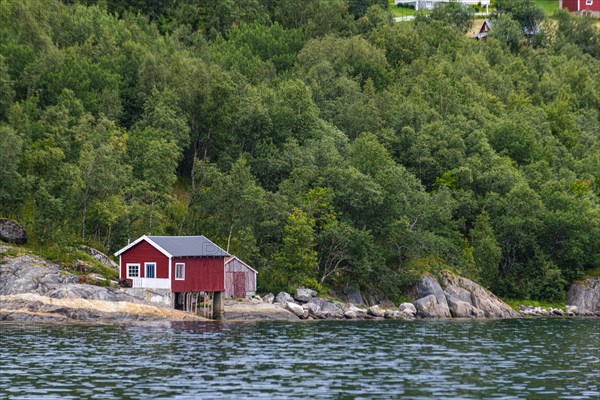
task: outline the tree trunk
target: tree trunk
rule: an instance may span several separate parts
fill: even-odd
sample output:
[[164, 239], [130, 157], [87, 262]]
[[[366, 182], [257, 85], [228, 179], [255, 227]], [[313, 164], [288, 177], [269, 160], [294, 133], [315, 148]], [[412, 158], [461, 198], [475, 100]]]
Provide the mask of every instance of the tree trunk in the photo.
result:
[[193, 155], [191, 171], [192, 198], [194, 196], [196, 183], [195, 180], [195, 175], [196, 163], [198, 147], [198, 141], [196, 140], [193, 145]]
[[233, 223], [230, 227], [227, 243], [227, 245], [226, 252], [229, 253], [231, 237], [232, 237], [233, 225]]

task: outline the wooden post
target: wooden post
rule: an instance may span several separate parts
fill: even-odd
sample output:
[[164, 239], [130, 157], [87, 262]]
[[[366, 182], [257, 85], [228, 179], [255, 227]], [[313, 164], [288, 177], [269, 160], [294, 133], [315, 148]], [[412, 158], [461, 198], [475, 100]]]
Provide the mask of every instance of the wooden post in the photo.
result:
[[212, 318], [216, 320], [220, 320], [223, 319], [224, 309], [224, 292], [215, 292], [213, 293], [214, 297], [212, 303], [213, 308], [212, 313]]

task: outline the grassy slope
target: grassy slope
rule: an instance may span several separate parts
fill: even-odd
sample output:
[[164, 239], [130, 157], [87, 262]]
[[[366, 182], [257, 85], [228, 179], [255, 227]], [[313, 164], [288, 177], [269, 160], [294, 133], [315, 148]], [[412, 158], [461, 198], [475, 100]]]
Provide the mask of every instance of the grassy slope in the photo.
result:
[[[534, 0], [535, 3], [544, 11], [547, 16], [551, 16], [555, 11], [559, 9], [559, 0]], [[403, 17], [408, 16], [415, 15], [415, 11], [414, 8], [408, 7], [398, 7], [394, 6], [394, 0], [388, 0], [389, 9], [393, 13], [395, 17]], [[490, 8], [490, 12], [492, 12], [494, 8]]]
[[[87, 275], [92, 274], [98, 274], [109, 280], [114, 280], [118, 279], [118, 272], [111, 268], [97, 261], [84, 251], [79, 249], [75, 246], [61, 246], [57, 244], [42, 246], [34, 244], [30, 244], [18, 246], [0, 242], [3, 248], [0, 252], [0, 263], [4, 257], [14, 258], [27, 255], [31, 255], [39, 257], [62, 266], [64, 270], [72, 274], [83, 276], [82, 281], [100, 286], [106, 286], [110, 283], [107, 281], [95, 281], [88, 279]], [[85, 273], [81, 272], [76, 266], [79, 261], [90, 267], [89, 271]]]
[[388, 0], [389, 9], [395, 17], [399, 17], [414, 16], [416, 13], [415, 9], [410, 7], [398, 7], [394, 5], [394, 0]]
[[537, 5], [539, 7], [543, 10], [548, 17], [552, 16], [555, 11], [559, 10], [560, 3], [559, 0], [534, 0], [534, 1]]
[[566, 303], [561, 303], [542, 301], [533, 300], [525, 299], [502, 299], [512, 308], [518, 311], [521, 305], [539, 307], [546, 309], [555, 308], [563, 310], [566, 310]]

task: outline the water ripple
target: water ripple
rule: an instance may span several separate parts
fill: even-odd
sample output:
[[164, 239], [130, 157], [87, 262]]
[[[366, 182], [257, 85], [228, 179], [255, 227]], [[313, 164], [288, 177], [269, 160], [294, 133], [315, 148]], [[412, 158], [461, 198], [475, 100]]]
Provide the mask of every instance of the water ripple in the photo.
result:
[[600, 322], [596, 319], [534, 319], [528, 320], [456, 321], [374, 321], [299, 323], [262, 322], [258, 323], [179, 323], [139, 326], [117, 325], [34, 325], [0, 324], [0, 398], [16, 399], [147, 398], [211, 399], [270, 398], [361, 398], [451, 399], [460, 398], [520, 399], [596, 399], [600, 397]]

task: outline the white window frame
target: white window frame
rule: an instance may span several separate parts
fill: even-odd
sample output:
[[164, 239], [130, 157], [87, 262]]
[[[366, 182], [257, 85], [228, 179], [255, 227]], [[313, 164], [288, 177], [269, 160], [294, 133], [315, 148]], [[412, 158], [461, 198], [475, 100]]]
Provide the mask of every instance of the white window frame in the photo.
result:
[[586, 0], [586, 5], [593, 5], [593, 0]]
[[[140, 276], [140, 264], [138, 263], [127, 263], [126, 266], [126, 275], [128, 279], [131, 278], [139, 278]], [[132, 276], [130, 273], [130, 268], [133, 267], [137, 267], [137, 274], [136, 276]]]
[[[175, 263], [175, 280], [185, 280], [185, 263]], [[178, 269], [177, 271], [178, 266], [182, 266], [182, 272], [181, 277], [178, 277]]]
[[[144, 277], [150, 279], [156, 279], [157, 277], [157, 263], [155, 262], [145, 262], [144, 265]], [[149, 266], [152, 265], [154, 266], [154, 276], [149, 278], [147, 273], [148, 271], [148, 266]]]

